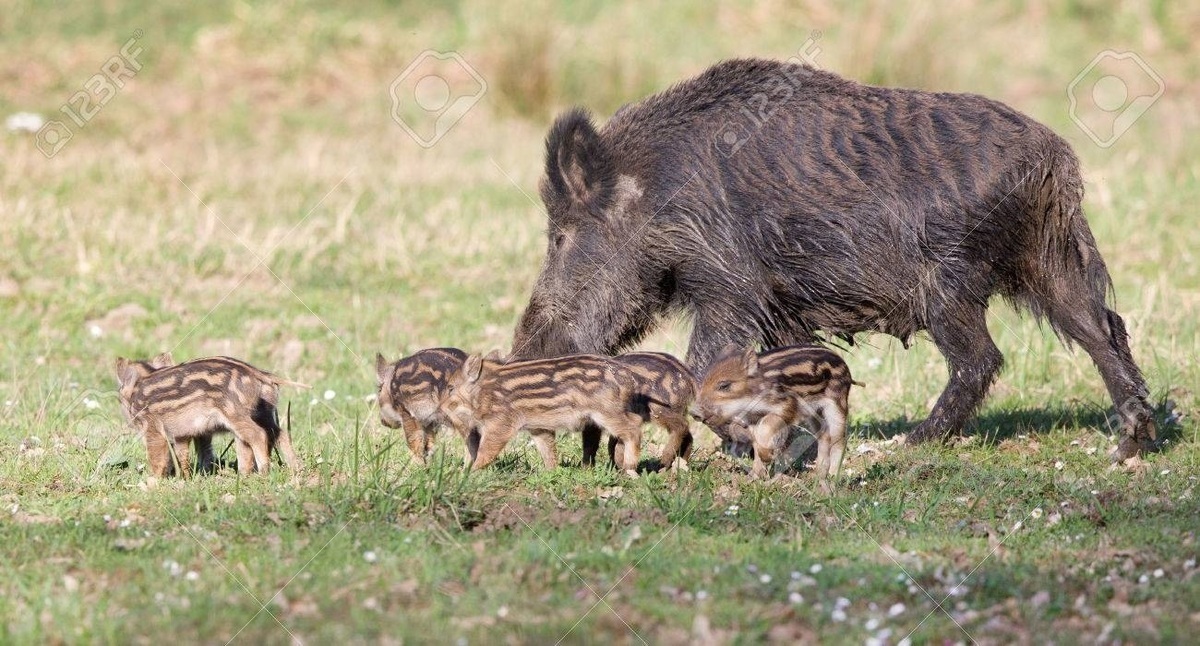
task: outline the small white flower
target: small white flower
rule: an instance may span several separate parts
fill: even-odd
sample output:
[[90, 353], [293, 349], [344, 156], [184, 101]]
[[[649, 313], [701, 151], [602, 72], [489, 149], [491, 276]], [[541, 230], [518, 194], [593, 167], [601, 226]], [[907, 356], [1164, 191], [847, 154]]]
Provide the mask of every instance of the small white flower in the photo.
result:
[[842, 609], [849, 607], [851, 604], [850, 600], [844, 597], [838, 597], [835, 602], [835, 608]]
[[1164, 470], [1160, 471], [1160, 475], [1164, 476], [1170, 474], [1171, 470], [1169, 469], [1162, 469]]
[[497, 616], [502, 619], [508, 616], [509, 610], [507, 606], [502, 605], [498, 608], [497, 612]]
[[189, 581], [197, 581], [200, 577], [199, 572], [188, 570], [185, 575], [185, 579]]
[[93, 410], [100, 407], [100, 404], [95, 400], [90, 398], [86, 398], [82, 401], [86, 409]]
[[763, 573], [759, 578], [760, 582], [765, 585], [771, 583], [772, 579], [771, 575]]
[[[1184, 569], [1189, 569], [1187, 570], [1193, 569], [1196, 565], [1196, 559], [1192, 558], [1184, 562]], [[14, 514], [16, 507], [14, 504]]]
[[802, 576], [802, 573], [798, 571], [792, 571], [790, 574], [790, 578], [794, 581], [798, 581]]
[[804, 603], [804, 597], [800, 593], [796, 592], [791, 592], [788, 597], [789, 603], [796, 605]]
[[1054, 464], [1054, 468], [1057, 470], [1061, 470], [1064, 468], [1065, 464], [1062, 460], [1057, 460]]
[[877, 357], [873, 357], [867, 361], [868, 368], [874, 369], [879, 367], [883, 364], [881, 358]]
[[696, 600], [702, 601], [708, 598], [708, 591], [701, 589], [696, 592], [695, 595]]
[[103, 331], [97, 324], [92, 324], [88, 329], [90, 335], [94, 338], [98, 338], [103, 335]]
[[1149, 575], [1145, 574], [1142, 574], [1139, 578], [1138, 582], [1140, 583], [1138, 584], [1146, 584], [1148, 583], [1150, 579]]
[[1032, 518], [1036, 519], [1040, 519], [1043, 514], [1043, 510], [1039, 507], [1033, 509], [1030, 514]]
[[839, 608], [835, 608], [831, 613], [831, 619], [836, 622], [844, 622], [847, 617], [845, 611]]
[[1086, 455], [1090, 455], [1089, 456], [1093, 455], [1097, 452], [1098, 448], [1093, 446], [1092, 447], [1088, 447], [1085, 451]]
[[814, 563], [809, 570], [811, 574], [816, 574], [822, 571], [823, 567], [820, 563]]
[[912, 642], [910, 637], [906, 637], [901, 640], [901, 641], [897, 643], [897, 646], [911, 646]]
[[740, 510], [740, 506], [735, 504], [731, 505], [725, 510], [724, 515], [729, 516], [736, 516]]
[[1153, 571], [1153, 574], [1154, 578], [1161, 578], [1163, 577], [1165, 573], [1163, 569], [1162, 568], [1158, 568]]
[[878, 618], [873, 617], [864, 622], [864, 628], [869, 631], [873, 631], [877, 629], [881, 623]]
[[375, 563], [378, 559], [378, 555], [373, 551], [369, 550], [363, 553], [363, 558], [369, 563]]
[[888, 614], [889, 617], [896, 617], [902, 614], [907, 610], [905, 604], [898, 602], [889, 607]]
[[323, 396], [326, 401], [333, 400], [336, 396], [335, 391], [331, 390], [325, 390]]

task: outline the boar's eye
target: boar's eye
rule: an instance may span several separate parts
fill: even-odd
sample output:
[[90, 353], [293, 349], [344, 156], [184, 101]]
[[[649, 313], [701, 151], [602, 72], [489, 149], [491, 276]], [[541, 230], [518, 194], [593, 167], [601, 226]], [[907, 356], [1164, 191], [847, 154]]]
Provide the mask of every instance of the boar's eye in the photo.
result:
[[725, 392], [729, 391], [733, 383], [729, 381], [723, 381], [717, 384], [717, 390]]
[[553, 248], [556, 250], [560, 249], [565, 241], [566, 237], [564, 233], [559, 233], [554, 236], [553, 242]]

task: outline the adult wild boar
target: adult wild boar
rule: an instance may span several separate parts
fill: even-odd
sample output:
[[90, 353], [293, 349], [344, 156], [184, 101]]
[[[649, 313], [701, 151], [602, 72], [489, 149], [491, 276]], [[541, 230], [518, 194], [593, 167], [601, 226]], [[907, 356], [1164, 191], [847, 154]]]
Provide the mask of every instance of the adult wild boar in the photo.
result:
[[1112, 283], [1081, 208], [1082, 188], [1078, 160], [1066, 142], [1032, 118], [982, 96], [866, 86], [807, 66], [762, 60], [734, 60], [718, 64], [697, 77], [620, 110], [599, 130], [581, 108], [560, 115], [549, 132], [541, 194], [548, 211], [548, 248], [542, 269], [514, 336], [514, 357], [531, 358], [576, 353], [614, 353], [635, 344], [665, 315], [684, 312], [695, 322], [686, 359], [699, 375], [726, 343], [775, 347], [878, 331], [907, 341], [926, 330], [948, 363], [950, 381], [928, 417], [909, 437], [925, 441], [961, 430], [981, 402], [1004, 362], [985, 325], [989, 300], [998, 294], [1049, 322], [1064, 341], [1082, 346], [1095, 361], [1124, 425], [1116, 458], [1130, 457], [1149, 445], [1155, 433], [1144, 380], [1130, 353], [1125, 324], [1105, 303]]

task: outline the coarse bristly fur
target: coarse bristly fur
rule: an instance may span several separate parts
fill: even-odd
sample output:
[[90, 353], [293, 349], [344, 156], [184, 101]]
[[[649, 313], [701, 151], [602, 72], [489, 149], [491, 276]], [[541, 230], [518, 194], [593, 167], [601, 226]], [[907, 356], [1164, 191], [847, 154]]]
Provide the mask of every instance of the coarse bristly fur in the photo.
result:
[[546, 141], [546, 174], [540, 190], [548, 212], [548, 246], [543, 266], [513, 337], [514, 358], [542, 358], [580, 352], [613, 354], [636, 343], [667, 314], [684, 311], [695, 323], [686, 360], [701, 373], [726, 343], [773, 347], [881, 331], [908, 342], [917, 331], [927, 331], [948, 363], [950, 379], [928, 418], [908, 436], [915, 441], [943, 438], [962, 429], [981, 403], [1004, 362], [987, 329], [985, 314], [990, 298], [999, 294], [1048, 321], [1065, 341], [1079, 344], [1092, 357], [1124, 422], [1116, 458], [1127, 458], [1151, 446], [1155, 432], [1144, 379], [1130, 352], [1124, 322], [1106, 303], [1112, 284], [1081, 207], [1083, 187], [1077, 158], [1064, 140], [1031, 118], [982, 96], [867, 86], [799, 64], [750, 59], [723, 62], [688, 81], [622, 109], [599, 130], [584, 110], [571, 109], [555, 122]]
[[644, 396], [638, 391], [635, 377], [623, 366], [611, 358], [588, 355], [575, 355], [543, 360], [504, 362], [472, 355], [450, 379], [441, 406], [444, 415], [467, 441], [466, 463], [473, 470], [485, 469], [520, 430], [527, 430], [531, 435], [547, 469], [558, 466], [555, 437], [557, 430], [581, 430], [593, 424], [621, 441], [623, 452], [621, 463], [627, 474], [635, 475], [640, 453], [642, 416], [636, 411], [645, 406]]
[[199, 359], [181, 364], [149, 369], [162, 364], [161, 355], [150, 363], [117, 358], [116, 366], [122, 410], [129, 422], [142, 433], [147, 446], [150, 471], [159, 477], [172, 472], [172, 450], [181, 475], [190, 475], [189, 442], [196, 438], [202, 466], [212, 463], [211, 438], [216, 432], [232, 432], [236, 440], [239, 473], [268, 472], [270, 451], [277, 447], [290, 468], [300, 467], [287, 430], [278, 425], [277, 410], [279, 386], [309, 387], [279, 377], [227, 356]]
[[433, 445], [438, 428], [449, 424], [439, 408], [449, 377], [461, 368], [467, 356], [466, 352], [453, 348], [433, 348], [420, 351], [390, 364], [381, 354], [377, 354], [376, 363], [378, 402], [381, 421], [388, 428], [403, 430], [407, 445], [418, 460], [424, 464]]
[[754, 475], [763, 477], [788, 442], [789, 429], [803, 425], [815, 436], [818, 444], [816, 475], [821, 487], [829, 491], [828, 479], [837, 477], [844, 452], [849, 408], [848, 397], [853, 380], [848, 367], [841, 357], [827, 349], [809, 346], [792, 346], [772, 349], [762, 352], [730, 346], [712, 363], [701, 384], [697, 398], [697, 406], [705, 423], [716, 429], [733, 425], [747, 431], [754, 448]]

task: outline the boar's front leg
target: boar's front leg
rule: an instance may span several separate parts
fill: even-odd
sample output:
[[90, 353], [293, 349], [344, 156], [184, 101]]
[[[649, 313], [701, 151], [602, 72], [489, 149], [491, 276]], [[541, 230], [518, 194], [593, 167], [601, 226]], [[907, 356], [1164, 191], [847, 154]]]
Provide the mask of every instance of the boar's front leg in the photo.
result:
[[988, 389], [1002, 367], [1003, 356], [995, 345], [987, 328], [984, 305], [962, 300], [939, 306], [931, 316], [929, 331], [935, 344], [948, 363], [949, 381], [930, 414], [910, 435], [910, 439], [917, 443], [936, 439], [943, 439], [952, 433], [960, 432], [967, 421], [983, 401]]

